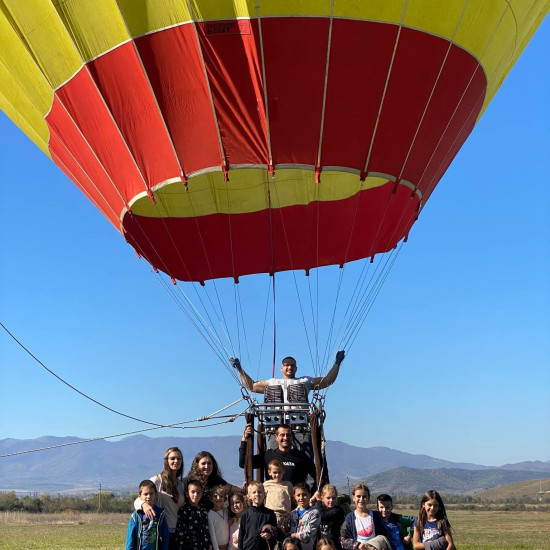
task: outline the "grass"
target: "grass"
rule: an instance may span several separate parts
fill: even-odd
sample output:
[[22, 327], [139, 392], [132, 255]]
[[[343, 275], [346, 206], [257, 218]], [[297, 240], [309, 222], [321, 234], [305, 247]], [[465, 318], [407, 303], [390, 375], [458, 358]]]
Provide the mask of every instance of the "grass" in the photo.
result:
[[462, 548], [472, 550], [545, 550], [549, 549], [550, 531], [550, 514], [546, 512], [462, 511], [453, 511], [451, 515], [451, 523], [455, 532], [454, 537], [457, 548]]
[[[447, 507], [447, 512], [453, 531], [453, 537], [457, 550], [548, 550], [550, 537], [550, 513], [546, 512], [527, 511], [465, 510], [457, 510]], [[417, 510], [406, 510], [398, 509], [397, 512], [409, 515], [417, 515]]]
[[82, 514], [77, 512], [58, 514], [30, 514], [19, 512], [0, 512], [0, 550], [51, 550], [55, 549], [78, 550], [120, 550], [124, 548], [129, 514]]
[[[120, 550], [124, 547], [126, 531], [129, 514], [81, 514], [77, 513], [51, 514], [32, 514], [8, 512], [0, 512], [0, 550], [51, 550], [55, 549], [80, 550]], [[550, 537], [550, 513], [546, 512], [463, 510], [449, 510], [449, 518], [453, 528], [455, 544], [458, 550], [548, 550]], [[398, 512], [413, 515], [416, 511], [399, 509]]]

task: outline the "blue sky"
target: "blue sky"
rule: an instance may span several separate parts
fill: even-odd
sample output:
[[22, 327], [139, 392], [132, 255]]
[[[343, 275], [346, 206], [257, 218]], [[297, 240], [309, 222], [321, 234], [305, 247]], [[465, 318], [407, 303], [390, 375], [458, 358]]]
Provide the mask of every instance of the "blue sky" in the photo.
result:
[[[549, 113], [550, 81], [547, 57], [550, 46], [550, 22], [545, 20], [425, 207], [344, 363], [338, 381], [327, 393], [326, 437], [365, 447], [384, 446], [443, 459], [497, 465], [524, 460], [550, 460], [550, 212]], [[0, 321], [47, 366], [84, 393], [123, 413], [162, 424], [194, 419], [210, 413], [239, 398], [239, 386], [200, 338], [148, 269], [114, 229], [63, 174], [7, 119], [0, 115], [0, 243]], [[4, 331], [0, 331], [0, 365], [2, 380], [0, 438], [35, 438], [43, 435], [97, 437], [137, 430], [148, 427], [104, 410], [62, 384], [29, 357]], [[259, 330], [269, 280], [243, 281], [240, 290], [244, 308], [250, 312], [249, 353], [242, 346], [236, 350], [254, 377], [267, 378], [272, 373], [269, 344], [259, 353]], [[301, 374], [313, 370], [296, 311], [283, 312], [285, 293], [293, 292], [283, 276], [278, 282], [277, 365], [285, 354], [296, 356]], [[243, 420], [230, 424], [186, 431], [162, 429], [147, 435], [208, 436], [242, 433]], [[241, 403], [229, 410], [236, 413], [244, 407]]]

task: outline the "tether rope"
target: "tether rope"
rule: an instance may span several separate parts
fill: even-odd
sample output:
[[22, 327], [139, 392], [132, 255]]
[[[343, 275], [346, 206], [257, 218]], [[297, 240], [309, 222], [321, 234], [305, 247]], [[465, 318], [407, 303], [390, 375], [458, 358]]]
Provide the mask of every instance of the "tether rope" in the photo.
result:
[[[213, 417], [211, 416], [169, 425], [164, 425], [145, 429], [137, 430], [111, 435], [92, 438], [39, 448], [21, 451], [0, 455], [0, 459], [15, 456], [60, 448], [93, 442], [143, 433], [166, 428], [175, 429], [195, 429], [214, 426], [232, 422], [241, 416], [243, 416], [247, 409], [234, 415], [227, 415], [223, 417]], [[226, 420], [205, 425], [206, 426], [181, 426], [181, 424], [199, 422], [208, 418], [228, 418]]]
[[118, 411], [104, 404], [81, 391], [50, 369], [39, 359], [20, 341], [9, 330], [1, 321], [0, 326], [24, 351], [36, 362], [49, 373], [65, 385], [85, 398], [105, 409], [113, 413], [138, 422], [158, 427], [161, 426], [160, 424], [144, 420]]
[[37, 363], [49, 373], [62, 383], [83, 397], [91, 401], [97, 405], [113, 413], [135, 421], [156, 427], [152, 429], [172, 427], [182, 424], [208, 419], [217, 414], [238, 403], [244, 399], [243, 397], [220, 409], [209, 415], [201, 417], [193, 421], [180, 422], [173, 424], [161, 424], [144, 420], [118, 411], [102, 403], [83, 392], [68, 382], [49, 368], [38, 358], [0, 321], [0, 327]]

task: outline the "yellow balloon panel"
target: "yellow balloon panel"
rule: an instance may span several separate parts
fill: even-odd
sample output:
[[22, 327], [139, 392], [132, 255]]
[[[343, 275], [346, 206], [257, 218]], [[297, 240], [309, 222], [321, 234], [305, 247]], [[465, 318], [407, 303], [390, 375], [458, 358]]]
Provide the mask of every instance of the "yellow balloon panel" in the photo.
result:
[[60, 18], [81, 58], [88, 61], [97, 57], [107, 51], [130, 39], [130, 37], [117, 3], [110, 0], [68, 0], [56, 0], [55, 6]]
[[37, 65], [53, 89], [55, 89], [64, 83], [80, 69], [82, 62], [63, 23], [51, 2], [42, 1], [34, 2], [23, 2], [19, 0], [4, 0], [5, 8], [12, 19], [21, 41], [28, 50], [29, 56]]
[[164, 217], [187, 217], [204, 216], [218, 213], [229, 214], [240, 214], [256, 212], [267, 209], [270, 204], [272, 208], [281, 208], [298, 205], [308, 205], [315, 201], [324, 202], [347, 199], [364, 190], [382, 186], [388, 182], [388, 178], [376, 177], [368, 177], [364, 182], [360, 182], [356, 174], [333, 171], [324, 172], [320, 183], [316, 183], [312, 170], [278, 169], [273, 178], [266, 170], [252, 169], [232, 169], [230, 182], [225, 182], [222, 173], [218, 171], [195, 176], [189, 180], [188, 191], [181, 182], [162, 186], [154, 190], [157, 204], [153, 204], [144, 192], [131, 202], [132, 212], [138, 215], [157, 218]]

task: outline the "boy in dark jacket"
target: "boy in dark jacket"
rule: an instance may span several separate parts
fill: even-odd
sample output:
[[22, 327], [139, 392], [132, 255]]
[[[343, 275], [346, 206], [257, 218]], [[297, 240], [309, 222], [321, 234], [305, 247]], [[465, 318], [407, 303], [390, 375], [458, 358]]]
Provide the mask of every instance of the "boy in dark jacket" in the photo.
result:
[[251, 505], [241, 514], [238, 545], [238, 550], [268, 550], [274, 547], [279, 535], [275, 513], [264, 506], [265, 492], [262, 484], [253, 480], [248, 485], [247, 495]]

